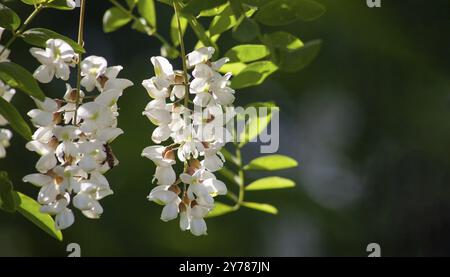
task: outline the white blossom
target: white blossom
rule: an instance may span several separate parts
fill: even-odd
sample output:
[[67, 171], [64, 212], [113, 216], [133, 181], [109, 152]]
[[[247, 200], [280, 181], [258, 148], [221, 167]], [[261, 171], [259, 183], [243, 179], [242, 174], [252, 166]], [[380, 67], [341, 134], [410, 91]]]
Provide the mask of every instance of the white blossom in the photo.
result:
[[70, 71], [69, 66], [74, 66], [74, 60], [76, 56], [74, 51], [72, 47], [67, 43], [63, 40], [59, 39], [49, 39], [46, 43], [46, 48], [44, 49], [32, 47], [30, 50], [31, 53], [42, 65], [38, 67], [35, 71], [33, 75], [39, 82], [44, 83], [49, 83], [54, 77], [64, 80], [69, 80]]
[[[37, 128], [32, 137], [31, 141], [26, 144], [27, 149], [35, 152], [41, 156], [35, 165], [38, 172], [26, 176], [22, 179], [39, 187], [38, 201], [41, 205], [41, 212], [55, 216], [55, 228], [64, 229], [72, 225], [75, 219], [69, 204], [78, 209], [88, 218], [97, 219], [103, 214], [103, 208], [100, 203], [101, 198], [114, 194], [104, 174], [110, 169], [118, 164], [110, 146], [111, 142], [124, 132], [118, 126], [117, 118], [119, 109], [117, 103], [124, 90], [134, 84], [126, 79], [118, 78], [118, 74], [122, 70], [122, 66], [115, 66], [107, 67], [107, 62], [103, 57], [95, 56], [89, 56], [81, 62], [82, 77], [81, 84], [89, 93], [97, 88], [98, 94], [87, 97], [83, 91], [73, 88], [70, 84], [66, 84], [66, 90], [62, 100], [46, 98], [42, 101], [34, 99], [37, 107], [28, 112], [32, 122]], [[43, 64], [41, 70], [51, 71], [55, 65], [59, 66], [55, 71], [56, 77], [61, 75], [56, 71], [70, 64], [69, 59], [64, 59], [60, 56], [59, 47], [48, 47], [44, 50], [36, 49], [32, 51]], [[50, 61], [42, 58], [44, 54], [55, 59]], [[54, 40], [49, 40], [46, 45], [59, 44]], [[69, 76], [64, 75], [64, 79]]]
[[[180, 213], [180, 230], [189, 230], [194, 236], [207, 235], [207, 227], [204, 219], [214, 207], [214, 196], [227, 194], [226, 185], [212, 174], [223, 167], [225, 159], [220, 151], [231, 138], [231, 134], [223, 127], [235, 114], [233, 109], [228, 109], [235, 100], [234, 90], [229, 87], [230, 73], [223, 75], [217, 71], [229, 60], [225, 57], [217, 61], [211, 61], [214, 51], [213, 47], [203, 47], [188, 54], [186, 58], [188, 67], [192, 69], [191, 73], [174, 70], [168, 59], [161, 57], [150, 58], [156, 75], [143, 81], [142, 84], [152, 99], [147, 105], [142, 113], [156, 126], [151, 137], [154, 143], [160, 144], [169, 141], [167, 146], [157, 145], [146, 147], [141, 155], [152, 160], [156, 166], [154, 177], [158, 185], [151, 190], [148, 199], [164, 206], [160, 220], [167, 221], [177, 218]], [[175, 172], [176, 158], [183, 164], [184, 171], [180, 173]], [[192, 102], [184, 97], [195, 96]], [[200, 112], [196, 109], [204, 107]], [[188, 87], [189, 94], [185, 94]]]

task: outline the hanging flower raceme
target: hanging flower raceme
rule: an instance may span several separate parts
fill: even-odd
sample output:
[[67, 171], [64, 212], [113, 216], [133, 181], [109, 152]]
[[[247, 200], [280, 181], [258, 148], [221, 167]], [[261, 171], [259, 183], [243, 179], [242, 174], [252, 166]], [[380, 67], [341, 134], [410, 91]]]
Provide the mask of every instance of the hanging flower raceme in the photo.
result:
[[[6, 148], [10, 145], [10, 141], [12, 137], [12, 132], [9, 130], [4, 128], [0, 128], [0, 158], [4, 158], [6, 155]], [[16, 91], [1, 80], [0, 81], [0, 97], [4, 99], [5, 101], [10, 102]], [[7, 49], [2, 45], [0, 45], [0, 62], [9, 62], [8, 57], [10, 53], [9, 49]], [[0, 114], [0, 126], [4, 126], [8, 124], [8, 121]], [[0, 40], [5, 29], [0, 27]]]
[[[224, 127], [225, 123], [234, 116], [229, 113], [231, 106], [234, 101], [234, 90], [229, 87], [230, 73], [223, 75], [217, 71], [229, 60], [224, 58], [214, 62], [210, 61], [215, 50], [211, 47], [204, 47], [194, 51], [186, 56], [187, 67], [192, 70], [191, 74], [179, 71], [175, 71], [169, 61], [163, 57], [152, 57], [151, 61], [154, 67], [155, 76], [142, 82], [152, 100], [147, 105], [143, 113], [157, 128], [153, 131], [152, 139], [155, 144], [171, 141], [165, 145], [146, 146], [141, 155], [155, 162], [156, 168], [153, 181], [158, 185], [149, 193], [148, 199], [164, 206], [161, 216], [161, 220], [166, 221], [172, 220], [180, 216], [180, 230], [189, 230], [193, 234], [198, 236], [207, 234], [207, 227], [204, 219], [214, 207], [214, 196], [227, 194], [227, 189], [224, 183], [216, 178], [213, 172], [222, 168], [225, 160], [220, 150], [229, 141], [230, 136]], [[177, 160], [183, 164], [184, 171], [176, 173]], [[187, 99], [191, 93], [194, 97], [193, 101]], [[187, 81], [184, 76], [189, 76]]]
[[[103, 209], [99, 201], [113, 192], [104, 174], [118, 163], [109, 144], [123, 132], [117, 125], [118, 108], [117, 101], [126, 88], [133, 85], [131, 80], [116, 78], [123, 67], [119, 66], [107, 67], [107, 61], [102, 57], [90, 56], [81, 61], [81, 84], [86, 90], [88, 94], [73, 88], [68, 84], [62, 99], [54, 99], [46, 98], [42, 101], [34, 98], [37, 108], [28, 112], [32, 122], [37, 128], [26, 148], [37, 153], [41, 156], [36, 165], [37, 173], [24, 176], [24, 181], [40, 187], [38, 202], [42, 205], [41, 211], [55, 216], [56, 229], [65, 229], [74, 223], [74, 214], [69, 207], [71, 203], [87, 217], [95, 219], [101, 216]], [[41, 82], [49, 82], [55, 76], [64, 80], [68, 80], [70, 72], [69, 68], [78, 58], [73, 49], [64, 41], [56, 39], [49, 39], [45, 50], [34, 48], [31, 52], [42, 64], [35, 72], [34, 77]], [[96, 87], [98, 93], [93, 92]]]

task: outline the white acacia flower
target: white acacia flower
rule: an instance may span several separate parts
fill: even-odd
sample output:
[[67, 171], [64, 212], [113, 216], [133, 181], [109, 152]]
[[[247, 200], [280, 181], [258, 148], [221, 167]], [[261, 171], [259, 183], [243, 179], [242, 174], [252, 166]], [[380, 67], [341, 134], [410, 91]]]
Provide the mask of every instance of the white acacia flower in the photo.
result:
[[[16, 92], [15, 89], [12, 88], [7, 85], [2, 81], [0, 79], [0, 97], [1, 97], [9, 103]], [[4, 126], [4, 125], [8, 124], [7, 120], [1, 115], [0, 116], [0, 126]], [[1, 48], [0, 50], [1, 52]]]
[[142, 156], [147, 158], [153, 161], [157, 167], [156, 168], [155, 174], [154, 178], [158, 181], [158, 185], [172, 185], [176, 180], [176, 176], [175, 172], [172, 167], [176, 162], [174, 154], [172, 150], [162, 146], [150, 146], [143, 149]]
[[[74, 118], [75, 114], [75, 110], [77, 106], [77, 89], [72, 87], [67, 82], [66, 86], [66, 90], [65, 94], [63, 98], [66, 102], [67, 103], [58, 110], [58, 111], [64, 113], [63, 117], [65, 125], [66, 124], [68, 124], [72, 122]], [[83, 91], [81, 89], [78, 98], [78, 104], [82, 103], [85, 95]], [[78, 123], [80, 122], [75, 122]]]
[[69, 193], [64, 193], [56, 195], [53, 201], [40, 207], [40, 211], [51, 215], [55, 215], [55, 228], [59, 230], [65, 229], [71, 226], [74, 222], [74, 216], [71, 210], [67, 207], [70, 202], [70, 197]]
[[196, 130], [194, 129], [192, 125], [188, 125], [175, 134], [173, 139], [175, 143], [180, 144], [177, 152], [177, 156], [179, 160], [184, 162], [192, 157], [192, 158], [196, 159], [199, 155], [199, 153], [203, 152], [204, 148], [202, 141], [198, 139], [198, 135]]
[[221, 149], [224, 145], [225, 144], [220, 141], [216, 141], [212, 143], [204, 143], [205, 148], [204, 149], [204, 158], [201, 162], [201, 165], [209, 171], [214, 172], [221, 169], [223, 166], [225, 161], [225, 157], [223, 155], [220, 151]]
[[27, 114], [31, 119], [31, 120], [35, 126], [42, 127], [54, 126], [55, 124], [59, 123], [59, 120], [57, 112], [59, 108], [58, 103], [52, 99], [46, 97], [44, 101], [41, 101], [35, 98], [34, 100], [38, 108], [30, 110]]
[[185, 173], [180, 174], [180, 178], [182, 182], [189, 185], [188, 189], [187, 194], [190, 199], [194, 199], [197, 197], [201, 197], [204, 202], [208, 204], [212, 209], [214, 202], [212, 198], [218, 195], [224, 195], [227, 193], [227, 189], [225, 185], [222, 181], [216, 179], [213, 173], [207, 171], [203, 168], [199, 168], [201, 169], [196, 170], [192, 175]]
[[207, 226], [204, 217], [208, 214], [209, 210], [208, 208], [198, 204], [193, 207], [187, 206], [183, 206], [185, 210], [180, 213], [180, 228], [182, 231], [189, 230], [192, 234], [196, 236], [207, 235]]
[[46, 43], [46, 48], [44, 49], [34, 47], [30, 49], [31, 54], [39, 61], [42, 65], [38, 67], [35, 71], [33, 75], [35, 79], [42, 83], [48, 83], [52, 80], [54, 76], [63, 80], [69, 80], [70, 71], [69, 66], [73, 65], [74, 58], [76, 57], [75, 53], [72, 47], [67, 43], [63, 40], [59, 39], [49, 39]]
[[96, 102], [89, 102], [82, 105], [78, 108], [77, 115], [82, 121], [80, 128], [80, 130], [86, 133], [90, 133], [96, 130], [105, 128], [109, 127], [114, 124], [115, 119], [114, 115], [111, 110], [107, 107]]
[[87, 92], [91, 92], [95, 88], [97, 84], [97, 80], [101, 75], [105, 74], [107, 66], [107, 62], [105, 58], [97, 56], [92, 55], [84, 59], [81, 63], [81, 74], [83, 77], [81, 81], [81, 85], [85, 87]]
[[2, 128], [0, 128], [0, 158], [4, 158], [6, 155], [6, 148], [10, 145], [10, 141], [12, 137], [12, 133], [10, 130]]
[[154, 83], [157, 88], [160, 89], [167, 88], [172, 84], [174, 83], [175, 79], [175, 74], [173, 70], [173, 68], [169, 61], [165, 58], [161, 56], [156, 56], [158, 57], [153, 57], [152, 56], [151, 61], [154, 67], [155, 75]]
[[193, 67], [201, 63], [203, 63], [207, 62], [211, 58], [215, 51], [216, 50], [212, 47], [203, 47], [196, 50], [195, 50], [187, 55], [187, 63], [188, 67]]
[[[0, 46], [0, 51], [2, 54], [0, 56], [0, 62], [7, 62], [9, 61], [8, 57], [10, 53], [10, 51], [9, 49], [5, 49], [5, 46], [1, 45]], [[1, 38], [3, 33], [5, 29], [6, 28], [0, 27], [0, 40]]]
[[181, 200], [176, 192], [180, 189], [176, 186], [166, 185], [159, 185], [152, 190], [148, 196], [148, 200], [153, 201], [159, 204], [164, 205], [161, 215], [161, 220], [166, 222], [174, 219], [178, 216], [179, 210], [179, 205], [181, 202]]
[[55, 153], [58, 143], [56, 139], [53, 139], [47, 143], [45, 143], [38, 141], [31, 141], [26, 144], [26, 148], [31, 151], [38, 153], [41, 157], [36, 164], [36, 169], [42, 173], [46, 173], [57, 165], [57, 159]]
[[158, 99], [162, 98], [164, 99], [168, 97], [169, 97], [169, 91], [168, 87], [164, 87], [160, 88], [156, 87], [155, 83], [157, 79], [157, 77], [152, 77], [152, 78], [144, 80], [143, 80], [142, 84], [151, 98]]
[[110, 189], [109, 184], [105, 177], [103, 175], [96, 172], [93, 172], [90, 179], [81, 183], [80, 186], [80, 190], [74, 198], [73, 201], [75, 207], [81, 210], [83, 214], [87, 217], [92, 219], [96, 219], [100, 217], [103, 212], [103, 208], [98, 201], [109, 195], [113, 194], [113, 191]]
[[118, 75], [123, 68], [123, 67], [119, 65], [120, 66], [115, 66], [107, 67], [104, 74], [98, 77], [97, 80], [96, 84], [97, 88], [100, 92], [112, 89], [122, 91], [129, 87], [133, 85], [133, 84], [130, 80], [121, 78], [117, 78]]

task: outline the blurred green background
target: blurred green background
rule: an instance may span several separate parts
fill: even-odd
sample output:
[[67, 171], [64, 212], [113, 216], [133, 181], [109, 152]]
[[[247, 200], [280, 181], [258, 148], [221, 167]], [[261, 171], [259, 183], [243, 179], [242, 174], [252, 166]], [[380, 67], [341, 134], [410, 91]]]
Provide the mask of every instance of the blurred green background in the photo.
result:
[[[283, 171], [281, 175], [296, 180], [296, 189], [246, 193], [248, 200], [271, 203], [279, 208], [279, 215], [274, 216], [243, 208], [239, 212], [207, 220], [209, 236], [195, 237], [178, 229], [178, 220], [168, 223], [158, 220], [162, 208], [147, 201], [154, 169], [152, 162], [140, 157], [141, 150], [152, 143], [150, 137], [153, 127], [141, 113], [149, 99], [139, 82], [154, 74], [149, 57], [159, 54], [159, 42], [127, 27], [110, 34], [103, 34], [101, 22], [104, 11], [111, 6], [107, 0], [88, 0], [85, 39], [88, 53], [106, 57], [110, 65], [124, 65], [122, 76], [130, 79], [137, 85], [125, 92], [119, 103], [120, 109], [119, 125], [126, 132], [113, 143], [113, 149], [121, 164], [106, 175], [115, 193], [101, 202], [106, 211], [99, 221], [89, 220], [76, 211], [76, 223], [64, 233], [64, 242], [57, 242], [18, 214], [0, 213], [0, 256], [67, 256], [66, 245], [72, 242], [80, 243], [82, 256], [324, 256], [366, 256], [367, 243], [376, 242], [381, 245], [383, 256], [428, 256], [450, 255], [450, 69], [448, 33], [450, 4], [449, 0], [382, 0], [382, 8], [368, 9], [365, 0], [318, 0], [327, 6], [327, 14], [312, 23], [297, 22], [289, 26], [288, 30], [305, 41], [322, 38], [323, 46], [318, 58], [305, 70], [295, 73], [276, 72], [261, 86], [237, 91], [237, 104], [274, 100], [280, 107], [280, 152], [300, 160], [299, 168]], [[33, 172], [38, 157], [24, 148], [25, 141], [16, 134], [6, 159], [0, 160], [0, 168], [8, 171], [17, 190], [36, 197], [37, 189], [20, 181], [23, 176]], [[77, 11], [46, 10], [33, 22], [32, 27], [47, 27], [75, 39], [78, 21]], [[16, 42], [10, 59], [33, 71], [38, 65], [23, 42]], [[171, 11], [169, 7], [158, 4], [159, 28], [167, 36]], [[42, 87], [48, 96], [62, 97], [66, 88], [61, 80]], [[30, 99], [19, 93], [12, 100], [23, 115], [35, 105]], [[6, 3], [24, 18], [31, 8], [15, 1]], [[249, 145], [243, 153], [247, 162], [258, 155], [258, 145]], [[229, 33], [218, 42], [223, 53], [234, 44]], [[195, 43], [195, 36], [190, 32], [186, 35], [189, 50]], [[262, 175], [252, 174], [249, 180]]]

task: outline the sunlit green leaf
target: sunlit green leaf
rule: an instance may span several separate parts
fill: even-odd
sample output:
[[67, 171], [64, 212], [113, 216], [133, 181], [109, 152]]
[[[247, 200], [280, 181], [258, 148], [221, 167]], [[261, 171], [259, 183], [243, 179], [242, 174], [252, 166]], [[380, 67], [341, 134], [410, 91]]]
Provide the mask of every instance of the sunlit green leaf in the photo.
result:
[[48, 7], [61, 10], [73, 10], [74, 8], [67, 6], [67, 0], [54, 0], [44, 5], [47, 7]]
[[298, 166], [298, 165], [297, 161], [287, 156], [275, 154], [276, 155], [268, 155], [261, 157], [259, 157], [253, 160], [243, 168], [246, 170], [261, 170], [272, 171], [277, 170], [286, 169]]
[[270, 47], [279, 50], [279, 51], [288, 49], [291, 50], [295, 50], [300, 48], [303, 46], [303, 42], [300, 39], [293, 35], [287, 32], [282, 31], [278, 31], [273, 33], [265, 35], [264, 38], [264, 42]]
[[151, 26], [155, 29], [157, 25], [156, 16], [156, 12], [155, 7], [154, 0], [139, 0], [138, 5], [138, 10], [139, 12], [142, 16], [149, 24]]
[[62, 242], [63, 237], [61, 231], [55, 229], [55, 223], [53, 219], [50, 215], [41, 213], [40, 210], [40, 204], [33, 199], [19, 192], [18, 193], [20, 198], [20, 202], [17, 210], [26, 218], [34, 224], [53, 237]]
[[35, 5], [43, 3], [49, 1], [47, 0], [19, 0], [22, 2], [29, 5]]
[[[225, 10], [220, 14], [214, 17], [210, 24], [209, 31], [211, 36], [222, 33], [233, 28], [238, 22], [238, 20], [233, 13], [233, 12], [229, 6], [227, 6]], [[247, 8], [246, 14], [244, 14], [248, 17], [250, 17], [255, 13], [256, 9], [257, 8]]]
[[[241, 147], [250, 141], [254, 141], [261, 132], [267, 127], [271, 120], [273, 111], [280, 109], [272, 102], [259, 102], [257, 103], [253, 103], [246, 106], [247, 107], [252, 107], [256, 108], [256, 116], [250, 116], [250, 118], [246, 119], [245, 129], [239, 135], [239, 144]], [[265, 112], [264, 114], [260, 108], [266, 108]]]
[[25, 69], [19, 65], [11, 62], [2, 62], [0, 65], [0, 79], [2, 80], [10, 86], [18, 89], [24, 92], [29, 95], [37, 98], [40, 100], [44, 100], [45, 96], [43, 92], [40, 88], [38, 84], [31, 74]]
[[14, 130], [23, 137], [27, 140], [31, 140], [32, 133], [28, 125], [25, 121], [21, 115], [14, 106], [1, 97], [0, 98], [0, 115], [2, 115], [9, 123]]
[[215, 16], [220, 14], [228, 7], [229, 3], [228, 2], [224, 4], [216, 7], [214, 7], [210, 9], [201, 11], [198, 17], [208, 17]]
[[225, 73], [230, 72], [235, 76], [239, 74], [246, 66], [247, 68], [247, 64], [243, 63], [235, 62], [237, 63], [228, 63], [222, 66], [219, 70], [221, 73]]
[[220, 6], [226, 3], [228, 1], [226, 0], [206, 0], [208, 1], [202, 0], [191, 0], [185, 6], [182, 10], [183, 13], [187, 13], [196, 16], [202, 11], [204, 11], [212, 9]]
[[216, 201], [213, 210], [209, 212], [207, 216], [208, 218], [220, 216], [231, 212], [233, 211], [233, 207], [223, 203], [219, 202]]
[[133, 20], [133, 22], [131, 28], [138, 31], [148, 35], [152, 35], [154, 32], [154, 31], [148, 24], [144, 18], [140, 18]]
[[1, 209], [8, 212], [15, 212], [17, 208], [19, 201], [17, 193], [13, 190], [13, 186], [12, 183], [9, 178], [7, 172], [3, 171], [0, 171], [0, 209]]
[[279, 189], [290, 188], [295, 187], [295, 182], [289, 179], [281, 177], [271, 176], [273, 177], [267, 177], [259, 179], [253, 182], [247, 186], [246, 185], [245, 190], [249, 191], [262, 190], [268, 190]]
[[[174, 14], [171, 20], [171, 26], [170, 31], [171, 39], [173, 43], [174, 46], [178, 46], [180, 43], [179, 39], [178, 22], [177, 18]], [[188, 21], [186, 18], [182, 17], [180, 17], [180, 24], [183, 37], [184, 35], [188, 25]]]
[[15, 30], [20, 26], [21, 22], [20, 18], [13, 10], [2, 4], [0, 4], [0, 27], [2, 27], [6, 29], [14, 31]]
[[270, 61], [258, 61], [250, 64], [246, 67], [237, 75], [232, 79], [231, 87], [235, 89], [240, 89], [261, 84], [267, 77], [278, 70], [278, 68], [275, 64]]
[[274, 0], [276, 1], [271, 1], [261, 7], [255, 17], [260, 23], [271, 26], [280, 26], [292, 23], [298, 20], [311, 21], [316, 19], [322, 15], [325, 11], [325, 6], [315, 1], [311, 0]]
[[103, 17], [103, 28], [104, 32], [109, 33], [107, 32], [112, 32], [122, 27], [131, 21], [132, 17], [128, 14], [120, 9], [116, 7], [115, 7], [108, 9], [105, 13]]
[[84, 48], [79, 45], [78, 43], [67, 37], [50, 30], [42, 28], [33, 28], [26, 31], [22, 34], [22, 39], [29, 44], [32, 45], [44, 48], [46, 47], [46, 41], [49, 39], [61, 39], [68, 43], [76, 52], [81, 53], [85, 52]]
[[248, 208], [257, 210], [268, 213], [273, 214], [275, 214], [274, 215], [278, 213], [278, 209], [275, 207], [269, 204], [252, 202], [243, 202], [242, 205], [243, 206]]
[[239, 45], [232, 48], [229, 51], [228, 50], [224, 56], [230, 58], [230, 63], [241, 62], [245, 63], [255, 61], [266, 57], [270, 54], [269, 50], [265, 45], [257, 44], [242, 44], [244, 45]]

